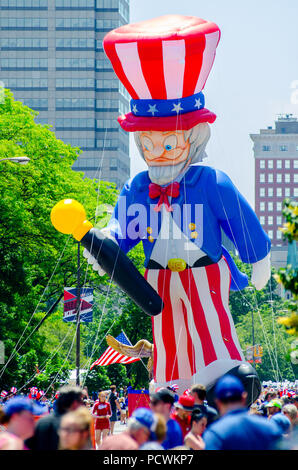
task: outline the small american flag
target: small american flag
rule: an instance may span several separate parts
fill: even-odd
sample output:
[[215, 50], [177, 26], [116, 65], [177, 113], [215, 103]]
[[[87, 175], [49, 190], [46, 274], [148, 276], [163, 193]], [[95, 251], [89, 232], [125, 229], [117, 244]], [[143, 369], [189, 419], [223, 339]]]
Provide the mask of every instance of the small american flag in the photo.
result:
[[[96, 365], [100, 366], [104, 366], [117, 363], [125, 364], [129, 364], [140, 360], [140, 358], [133, 357], [129, 357], [116, 351], [115, 351], [110, 345], [98, 360], [97, 360], [91, 365], [90, 370]], [[125, 334], [122, 331], [115, 339], [120, 342], [129, 346], [132, 346]]]
[[10, 391], [12, 394], [16, 394], [17, 392], [17, 388], [15, 387], [11, 387]]
[[4, 398], [8, 395], [8, 391], [7, 393], [4, 389], [1, 393], [1, 397]]

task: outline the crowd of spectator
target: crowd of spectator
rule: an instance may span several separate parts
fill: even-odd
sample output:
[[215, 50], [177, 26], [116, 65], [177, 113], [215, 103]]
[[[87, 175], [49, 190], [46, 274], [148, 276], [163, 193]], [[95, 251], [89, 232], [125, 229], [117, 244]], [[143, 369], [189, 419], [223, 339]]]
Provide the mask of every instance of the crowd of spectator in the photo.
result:
[[[0, 450], [156, 450], [165, 451], [173, 449], [198, 451], [211, 450], [253, 450], [298, 449], [298, 394], [289, 394], [273, 389], [264, 388], [259, 398], [248, 409], [247, 404], [247, 395], [241, 382], [238, 378], [228, 375], [221, 378], [216, 385], [215, 392], [216, 409], [208, 405], [206, 390], [203, 385], [196, 384], [179, 396], [171, 387], [158, 389], [150, 395], [150, 408], [137, 408], [128, 419], [128, 397], [126, 388], [118, 392], [116, 386], [112, 385], [109, 390], [103, 390], [90, 398], [87, 390], [77, 387], [65, 386], [60, 389], [52, 406], [44, 397], [39, 401], [23, 396], [14, 396], [7, 399], [0, 406]], [[116, 421], [120, 422], [117, 433], [114, 432]], [[123, 432], [118, 430], [123, 424]]]

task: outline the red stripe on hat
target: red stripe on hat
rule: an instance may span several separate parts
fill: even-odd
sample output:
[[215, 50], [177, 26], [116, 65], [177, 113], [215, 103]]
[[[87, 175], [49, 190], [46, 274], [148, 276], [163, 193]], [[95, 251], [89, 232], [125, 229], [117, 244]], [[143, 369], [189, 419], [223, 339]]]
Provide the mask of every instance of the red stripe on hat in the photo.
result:
[[216, 354], [206, 320], [204, 311], [202, 307], [198, 292], [196, 286], [193, 274], [190, 268], [186, 270], [181, 272], [180, 275], [181, 281], [191, 303], [192, 310], [194, 313], [194, 320], [196, 328], [200, 338], [201, 342], [205, 365], [217, 360]]
[[178, 352], [175, 337], [175, 332], [173, 318], [173, 312], [171, 303], [170, 292], [170, 281], [172, 273], [170, 270], [160, 270], [158, 277], [158, 292], [162, 299], [164, 300], [165, 304], [163, 312], [161, 313], [162, 317], [162, 337], [167, 356], [166, 365], [166, 372], [165, 370], [166, 381], [179, 379], [177, 355]]
[[126, 89], [133, 99], [139, 99], [139, 97], [135, 90], [127, 78], [122, 66], [121, 62], [116, 51], [116, 44], [106, 43], [105, 44], [105, 51], [107, 55], [112, 63], [115, 72], [118, 77], [123, 84]]
[[184, 315], [185, 325], [187, 333], [187, 343], [188, 357], [192, 376], [196, 371], [195, 356], [195, 352], [193, 342], [190, 333], [189, 329], [187, 311], [186, 307], [184, 303], [181, 298], [183, 313]]
[[206, 266], [206, 272], [208, 280], [210, 291], [214, 290], [216, 294], [211, 294], [212, 300], [215, 308], [218, 314], [219, 322], [222, 335], [225, 345], [230, 355], [231, 359], [242, 360], [241, 356], [234, 342], [231, 331], [231, 327], [229, 318], [227, 313], [223, 305], [221, 295], [220, 269], [217, 263], [211, 264], [213, 265]]
[[185, 69], [184, 74], [183, 95], [181, 96], [185, 97], [193, 95], [196, 87], [201, 70], [203, 58], [203, 52], [205, 48], [206, 42], [205, 36], [203, 35], [194, 39], [188, 38], [185, 41]]
[[138, 42], [138, 51], [143, 75], [149, 89], [152, 99], [167, 99], [167, 95], [165, 81], [164, 77], [163, 62], [162, 45], [162, 41], [154, 41], [150, 42], [146, 41], [141, 41], [143, 42]]

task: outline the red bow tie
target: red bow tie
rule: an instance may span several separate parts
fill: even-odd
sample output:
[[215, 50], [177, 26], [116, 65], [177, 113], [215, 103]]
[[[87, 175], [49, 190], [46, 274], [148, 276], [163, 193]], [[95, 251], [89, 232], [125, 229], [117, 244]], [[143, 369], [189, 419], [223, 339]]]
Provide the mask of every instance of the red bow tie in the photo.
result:
[[159, 200], [157, 204], [154, 208], [155, 212], [159, 212], [163, 203], [165, 204], [166, 209], [168, 212], [173, 211], [173, 210], [169, 203], [168, 196], [173, 197], [175, 198], [179, 196], [180, 191], [179, 190], [180, 185], [177, 181], [165, 187], [160, 186], [154, 183], [150, 183], [149, 186], [149, 197], [153, 199], [159, 197]]

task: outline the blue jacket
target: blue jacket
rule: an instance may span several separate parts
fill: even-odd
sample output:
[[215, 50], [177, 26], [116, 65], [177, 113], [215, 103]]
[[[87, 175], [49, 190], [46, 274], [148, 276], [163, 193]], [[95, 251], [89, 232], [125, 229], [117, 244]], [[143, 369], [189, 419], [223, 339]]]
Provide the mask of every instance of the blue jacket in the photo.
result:
[[203, 439], [206, 446], [206, 450], [270, 450], [275, 448], [278, 442], [282, 437], [282, 431], [276, 423], [270, 421], [263, 417], [255, 415], [250, 415], [246, 409], [244, 411], [243, 408], [231, 411], [215, 422], [204, 432]]
[[[180, 193], [178, 197], [172, 198], [171, 203], [173, 209], [172, 216], [183, 233], [215, 262], [219, 261], [224, 253], [230, 268], [232, 276], [231, 289], [237, 290], [246, 287], [248, 283], [247, 277], [238, 270], [230, 255], [221, 243], [221, 227], [234, 244], [242, 261], [246, 263], [254, 263], [262, 259], [269, 253], [271, 244], [269, 238], [262, 228], [253, 210], [225, 173], [207, 166], [191, 166], [180, 182]], [[147, 170], [127, 181], [123, 188], [108, 227], [122, 249], [126, 253], [142, 240], [145, 257], [145, 268], [149, 264], [150, 257], [161, 227], [161, 213], [153, 210], [160, 198], [150, 199], [149, 194], [149, 184], [151, 183]], [[196, 238], [191, 238], [195, 228]]]

